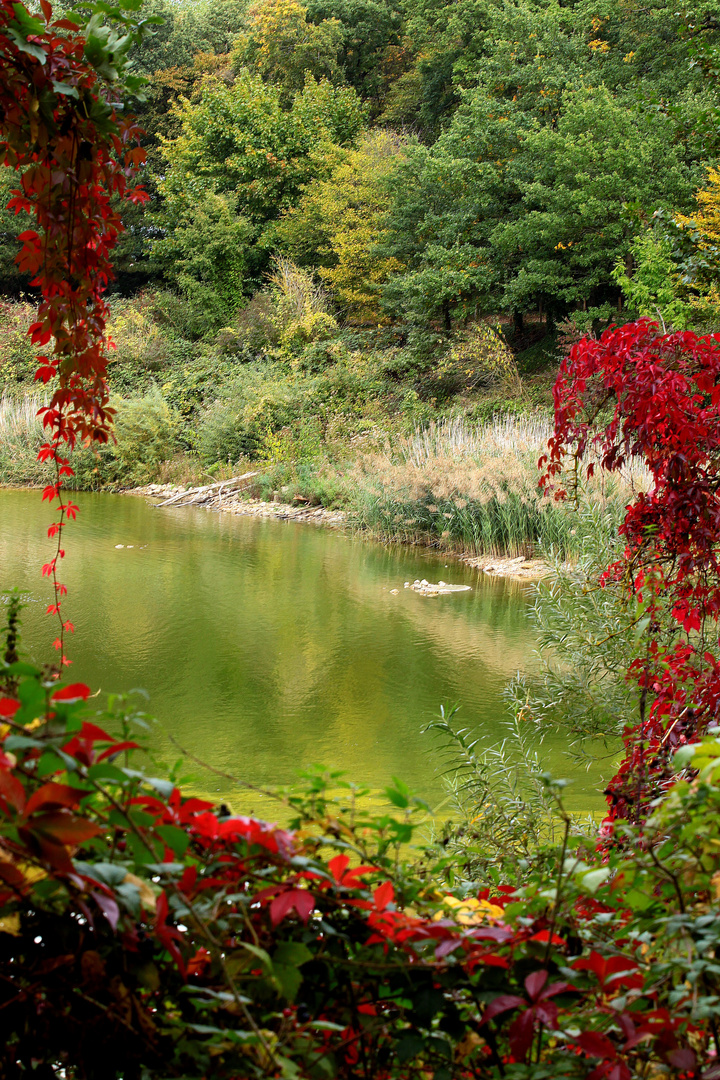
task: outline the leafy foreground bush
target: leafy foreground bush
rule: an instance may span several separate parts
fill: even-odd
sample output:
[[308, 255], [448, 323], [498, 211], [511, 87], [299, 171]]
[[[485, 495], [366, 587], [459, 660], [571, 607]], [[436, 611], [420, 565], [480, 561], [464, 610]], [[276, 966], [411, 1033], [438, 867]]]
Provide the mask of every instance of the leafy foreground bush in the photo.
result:
[[[528, 866], [526, 878], [479, 892], [441, 848], [427, 848], [414, 866], [411, 842], [422, 807], [399, 782], [387, 794], [400, 813], [377, 815], [329, 801], [320, 775], [304, 795], [288, 798], [295, 819], [289, 830], [228, 813], [132, 766], [131, 717], [119, 711], [93, 715], [84, 684], [61, 685], [16, 658], [16, 605], [11, 604], [7, 648], [2, 667], [0, 782], [0, 1009], [3, 1019], [0, 1071], [3, 1077], [112, 1078], [193, 1077], [534, 1078], [586, 1077], [620, 1080], [666, 1074], [710, 1080], [720, 1077], [716, 1020], [720, 997], [718, 873], [720, 834], [720, 739], [680, 751], [702, 770], [693, 780], [679, 779], [656, 806], [641, 836], [627, 823], [616, 823], [616, 848], [599, 857], [573, 831], [561, 809], [563, 840]], [[119, 739], [105, 729], [119, 723]]]

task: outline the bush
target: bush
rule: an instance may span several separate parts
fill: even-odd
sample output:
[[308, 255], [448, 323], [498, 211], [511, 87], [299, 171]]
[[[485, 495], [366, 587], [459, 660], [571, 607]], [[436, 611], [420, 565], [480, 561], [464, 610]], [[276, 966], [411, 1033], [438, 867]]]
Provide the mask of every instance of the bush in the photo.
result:
[[32, 384], [36, 366], [36, 350], [32, 344], [28, 335], [28, 328], [35, 319], [35, 307], [29, 302], [15, 302], [7, 300], [0, 300], [0, 385], [4, 394], [12, 393], [23, 384]]
[[501, 385], [510, 393], [522, 394], [522, 385], [512, 351], [496, 329], [485, 323], [476, 323], [457, 335], [446, 358], [439, 364], [436, 376], [442, 396], [479, 390], [486, 391]]
[[177, 428], [177, 417], [157, 389], [142, 397], [116, 400], [112, 402], [117, 411], [114, 430], [115, 441], [98, 448], [77, 450], [71, 462], [76, 474], [70, 485], [86, 489], [98, 489], [104, 487], [125, 488], [144, 485], [156, 481], [162, 463], [172, 456], [175, 447]]
[[324, 341], [337, 332], [338, 327], [334, 318], [329, 312], [328, 298], [323, 290], [314, 280], [310, 273], [299, 268], [289, 258], [279, 257], [275, 259], [275, 271], [270, 277], [274, 309], [274, 320], [280, 332], [279, 342], [292, 353], [300, 351], [311, 341]]
[[307, 386], [301, 381], [294, 381], [276, 371], [271, 365], [249, 364], [222, 388], [216, 400], [205, 408], [201, 414], [198, 429], [197, 447], [203, 462], [207, 464], [237, 461], [241, 457], [257, 457], [262, 455], [267, 435], [280, 430], [290, 424], [303, 409]]
[[156, 321], [154, 300], [146, 294], [141, 293], [131, 301], [116, 300], [113, 304], [112, 315], [108, 325], [109, 336], [115, 345], [115, 352], [110, 354], [112, 365], [130, 366], [138, 374], [144, 370], [153, 371], [160, 369], [168, 359], [168, 338]]

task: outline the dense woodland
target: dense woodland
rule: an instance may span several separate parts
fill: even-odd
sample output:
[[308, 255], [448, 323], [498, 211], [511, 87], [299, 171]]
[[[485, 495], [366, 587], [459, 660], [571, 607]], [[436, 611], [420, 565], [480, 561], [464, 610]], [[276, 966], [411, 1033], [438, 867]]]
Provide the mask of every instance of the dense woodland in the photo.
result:
[[[256, 3], [148, 0], [145, 33], [131, 51], [133, 69], [148, 81], [130, 104], [143, 128], [147, 160], [140, 173], [151, 200], [122, 210], [126, 229], [114, 261], [111, 386], [119, 408], [119, 444], [77, 470], [79, 486], [127, 486], [151, 480], [185, 482], [230, 473], [245, 458], [266, 463], [254, 493], [357, 508], [358, 478], [347, 479], [348, 442], [376, 451], [388, 433], [405, 434], [450, 412], [472, 422], [546, 406], [560, 353], [583, 333], [646, 314], [671, 327], [713, 329], [720, 319], [717, 285], [720, 177], [713, 169], [720, 153], [719, 21], [714, 3], [674, 5], [667, 0], [558, 3], [488, 0], [386, 3], [379, 0], [260, 0]], [[23, 335], [32, 314], [32, 290], [14, 262], [24, 216], [2, 211], [0, 373], [4, 385], [9, 452], [0, 453], [0, 473], [10, 482], [34, 481], [33, 435], [16, 410], [32, 384], [32, 353]], [[0, 204], [16, 181], [8, 171]]]

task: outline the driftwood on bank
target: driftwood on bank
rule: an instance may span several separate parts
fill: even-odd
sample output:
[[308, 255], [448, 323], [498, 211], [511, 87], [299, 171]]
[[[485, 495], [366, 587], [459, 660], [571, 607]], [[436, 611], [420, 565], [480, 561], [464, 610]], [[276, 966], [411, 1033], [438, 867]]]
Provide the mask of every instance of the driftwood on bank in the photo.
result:
[[236, 492], [248, 481], [259, 474], [255, 471], [208, 485], [189, 489], [179, 493], [164, 501], [155, 505], [156, 508], [172, 506], [205, 505], [212, 503], [222, 504], [223, 496], [232, 492]]

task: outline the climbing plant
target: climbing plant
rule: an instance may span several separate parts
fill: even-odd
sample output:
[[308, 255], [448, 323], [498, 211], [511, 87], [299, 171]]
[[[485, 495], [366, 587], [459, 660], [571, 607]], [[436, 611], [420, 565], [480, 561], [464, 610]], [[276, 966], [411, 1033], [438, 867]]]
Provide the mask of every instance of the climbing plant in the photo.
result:
[[61, 613], [65, 587], [57, 575], [64, 552], [62, 536], [65, 523], [76, 515], [78, 508], [61, 494], [63, 478], [73, 473], [67, 454], [80, 441], [105, 443], [110, 436], [112, 416], [106, 380], [107, 350], [105, 290], [113, 275], [110, 254], [122, 229], [117, 200], [143, 201], [145, 197], [134, 176], [145, 155], [137, 143], [139, 128], [123, 111], [126, 97], [139, 90], [141, 81], [128, 70], [128, 49], [143, 27], [134, 14], [137, 0], [125, 0], [115, 9], [103, 3], [89, 7], [89, 15], [54, 18], [49, 0], [41, 0], [39, 14], [31, 13], [23, 3], [0, 3], [0, 152], [4, 164], [15, 171], [17, 180], [8, 208], [30, 215], [35, 225], [19, 234], [22, 247], [16, 261], [39, 295], [38, 315], [29, 332], [38, 351], [36, 379], [51, 390], [50, 402], [41, 410], [46, 439], [39, 457], [54, 466], [54, 478], [42, 494], [57, 510], [57, 518], [48, 531], [57, 546], [43, 571], [53, 582], [54, 598], [48, 611], [58, 619], [59, 633], [56, 641], [61, 665], [67, 662], [63, 646], [64, 636], [73, 626]]
[[672, 752], [681, 744], [692, 742], [718, 720], [720, 708], [720, 652], [717, 645], [720, 602], [720, 334], [701, 336], [691, 332], [661, 333], [657, 324], [646, 319], [606, 330], [598, 340], [583, 338], [562, 363], [554, 390], [556, 427], [541, 465], [546, 469], [543, 481], [560, 499], [566, 495], [562, 474], [570, 459], [574, 481], [583, 469], [589, 477], [596, 468], [609, 472], [619, 471], [632, 458], [643, 460], [653, 479], [649, 491], [641, 491], [629, 502], [621, 529], [625, 544], [622, 557], [607, 569], [603, 578], [623, 582], [637, 633], [637, 651], [627, 674], [640, 685], [638, 724], [625, 732], [626, 756], [609, 789], [612, 816], [644, 818], [648, 805], [670, 781]]

